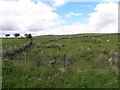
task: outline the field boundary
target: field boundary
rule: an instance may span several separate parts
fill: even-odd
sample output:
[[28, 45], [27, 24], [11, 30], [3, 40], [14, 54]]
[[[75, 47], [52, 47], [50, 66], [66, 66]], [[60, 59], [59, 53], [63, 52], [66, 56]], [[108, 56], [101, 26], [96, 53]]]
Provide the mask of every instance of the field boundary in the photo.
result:
[[16, 44], [13, 48], [13, 49], [2, 52], [1, 56], [2, 54], [2, 59], [8, 59], [12, 60], [15, 55], [17, 55], [17, 54], [22, 52], [23, 51], [24, 51], [31, 46], [33, 42], [32, 43], [32, 39], [29, 39], [26, 43], [22, 44], [20, 44], [17, 48]]

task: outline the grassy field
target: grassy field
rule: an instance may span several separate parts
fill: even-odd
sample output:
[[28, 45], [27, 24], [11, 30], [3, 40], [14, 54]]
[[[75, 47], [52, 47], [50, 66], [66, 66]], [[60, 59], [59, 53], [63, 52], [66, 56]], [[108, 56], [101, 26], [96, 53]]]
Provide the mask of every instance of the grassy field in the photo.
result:
[[2, 40], [2, 45], [1, 43], [3, 50], [9, 50], [9, 48], [11, 48], [15, 47], [16, 44], [16, 47], [27, 42], [27, 39], [23, 38], [4, 38], [0, 39]]
[[[118, 76], [118, 72], [117, 65], [111, 65], [109, 64], [110, 52], [113, 51], [117, 53], [118, 51], [118, 35], [116, 34], [111, 35], [101, 34], [80, 34], [82, 35], [57, 36], [53, 36], [51, 35], [47, 36], [33, 37], [33, 44], [30, 48], [15, 56], [13, 60], [3, 60], [2, 71], [3, 69], [3, 88], [115, 88], [119, 87]], [[15, 43], [14, 43], [9, 40], [9, 43], [5, 43], [4, 38], [3, 40], [3, 45], [9, 45], [13, 44], [13, 45], [19, 42], [17, 39]], [[52, 62], [55, 61], [52, 65], [51, 61]], [[65, 65], [64, 61], [66, 61]], [[25, 41], [24, 39], [23, 42]]]

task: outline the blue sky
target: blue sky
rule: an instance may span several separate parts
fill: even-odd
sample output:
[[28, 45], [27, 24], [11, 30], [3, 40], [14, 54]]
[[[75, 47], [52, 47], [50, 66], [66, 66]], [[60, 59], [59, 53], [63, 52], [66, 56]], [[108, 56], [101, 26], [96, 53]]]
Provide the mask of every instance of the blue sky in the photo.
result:
[[56, 13], [57, 13], [61, 16], [63, 17], [67, 14], [71, 12], [84, 14], [80, 16], [74, 16], [70, 18], [64, 18], [66, 21], [70, 23], [70, 24], [75, 22], [79, 20], [80, 21], [84, 23], [87, 23], [89, 19], [88, 20], [89, 16], [90, 18], [89, 13], [94, 12], [94, 9], [98, 3], [99, 2], [68, 2], [62, 6], [56, 8]]
[[[55, 8], [58, 10], [56, 11], [59, 15], [63, 16], [67, 13], [71, 12], [71, 11], [76, 13], [80, 13], [89, 14], [91, 12], [93, 12], [95, 7], [98, 3], [99, 2], [68, 2], [62, 6]], [[89, 7], [90, 6], [92, 7]]]
[[114, 1], [116, 0], [105, 0], [102, 2], [99, 1], [101, 0], [88, 0], [91, 2], [89, 2], [86, 0], [0, 0], [0, 30], [2, 31], [0, 34], [0, 36], [4, 36], [5, 33], [8, 33], [13, 34], [17, 32], [17, 33], [21, 33], [21, 35], [24, 35], [26, 33], [30, 33], [34, 36], [44, 35], [55, 34], [55, 35], [58, 34], [62, 35], [63, 34], [70, 34], [89, 33], [116, 33], [118, 30], [118, 4]]

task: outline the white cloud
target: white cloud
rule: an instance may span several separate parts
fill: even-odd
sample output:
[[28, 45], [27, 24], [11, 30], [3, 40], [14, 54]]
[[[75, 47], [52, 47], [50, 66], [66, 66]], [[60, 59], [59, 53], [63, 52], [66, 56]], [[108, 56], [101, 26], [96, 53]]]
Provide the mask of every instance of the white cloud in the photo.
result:
[[52, 32], [50, 33], [48, 34], [52, 34], [51, 33], [54, 34], [71, 34], [86, 33], [117, 33], [118, 31], [118, 7], [117, 3], [114, 3], [110, 2], [112, 3], [101, 3], [97, 5], [95, 9], [96, 11], [90, 14], [89, 22], [88, 24], [84, 24], [79, 22], [73, 23], [75, 24], [69, 25], [61, 26], [52, 30], [48, 30]]
[[28, 0], [11, 1], [7, 1], [3, 0], [5, 1], [0, 1], [0, 31], [1, 29], [4, 34], [7, 31], [5, 30], [10, 31], [18, 32], [19, 31], [21, 33], [27, 33], [32, 32], [33, 28], [34, 30], [34, 32], [41, 32], [43, 30], [54, 27], [58, 25], [59, 25], [64, 22], [64, 21], [60, 19], [59, 15], [57, 13], [53, 12], [54, 8], [51, 7], [46, 4], [39, 2], [37, 4]]
[[118, 5], [119, 4], [115, 3], [109, 2], [111, 3], [102, 3], [97, 5], [95, 9], [97, 11], [90, 14], [90, 16], [91, 16], [89, 20], [89, 25], [94, 27], [95, 31], [102, 32], [117, 32], [118, 30]]
[[[28, 33], [32, 33], [33, 36], [38, 35], [57, 34], [69, 34], [88, 33], [111, 33], [118, 32], [118, 4], [116, 3], [111, 2], [109, 3], [102, 3], [98, 4], [95, 8], [95, 12], [90, 13], [89, 23], [85, 24], [84, 24], [79, 21], [70, 25], [65, 25], [63, 26], [60, 24], [64, 23], [64, 20], [61, 20], [59, 15], [57, 13], [53, 12], [55, 8], [51, 7], [44, 3], [38, 2], [37, 4], [28, 0], [12, 1], [8, 1], [2, 0], [4, 1], [0, 1], [0, 30], [2, 30], [2, 33], [0, 33], [0, 37], [2, 34], [8, 33], [13, 34], [17, 32], [22, 33], [20, 34]], [[75, 13], [71, 12], [67, 14], [66, 13], [66, 17], [79, 16], [83, 14], [79, 13]], [[60, 5], [55, 5], [58, 6]]]
[[55, 7], [61, 6], [65, 4], [67, 1], [68, 0], [52, 0], [53, 4], [52, 6]]
[[105, 2], [119, 2], [119, 0], [102, 0]]
[[84, 14], [80, 13], [77, 13], [71, 12], [69, 13], [64, 16], [65, 18], [69, 18], [75, 16], [80, 16]]

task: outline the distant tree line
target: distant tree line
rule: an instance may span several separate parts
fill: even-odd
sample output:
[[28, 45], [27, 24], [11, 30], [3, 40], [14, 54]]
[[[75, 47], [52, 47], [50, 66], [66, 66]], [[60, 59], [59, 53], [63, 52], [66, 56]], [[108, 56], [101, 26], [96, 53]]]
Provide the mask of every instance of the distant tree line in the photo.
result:
[[14, 34], [15, 38], [19, 37], [21, 35], [18, 33], [16, 33]]
[[25, 34], [24, 36], [27, 38], [32, 38], [32, 35], [30, 34]]
[[[25, 34], [24, 36], [27, 38], [32, 38], [32, 35], [30, 34]], [[13, 34], [15, 37], [16, 38], [20, 36], [20, 33], [17, 33]], [[4, 36], [8, 38], [10, 35], [11, 34], [7, 34]]]
[[4, 36], [8, 38], [10, 35], [11, 34], [7, 34]]

